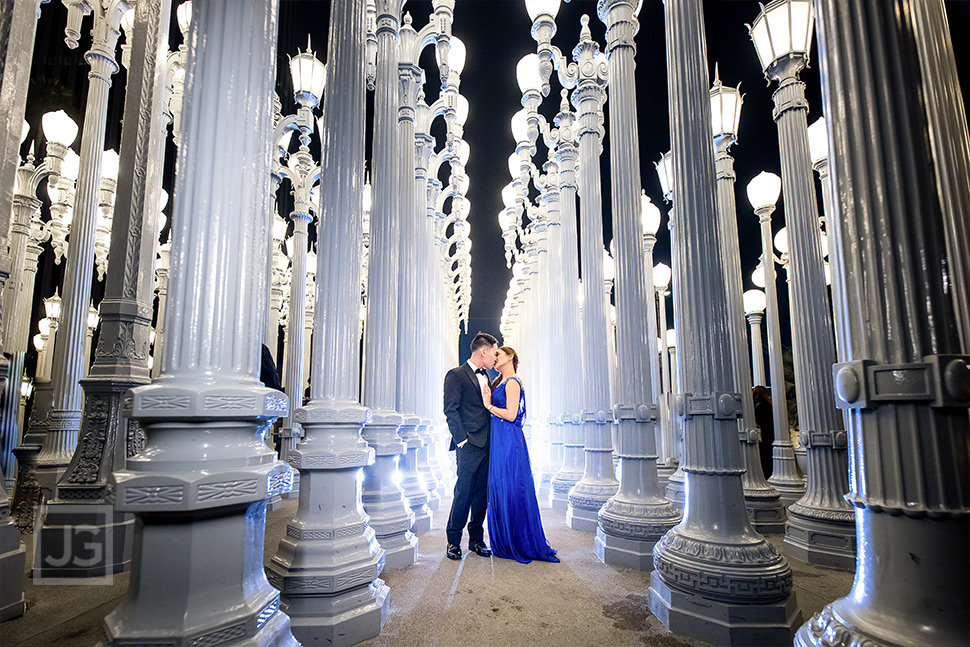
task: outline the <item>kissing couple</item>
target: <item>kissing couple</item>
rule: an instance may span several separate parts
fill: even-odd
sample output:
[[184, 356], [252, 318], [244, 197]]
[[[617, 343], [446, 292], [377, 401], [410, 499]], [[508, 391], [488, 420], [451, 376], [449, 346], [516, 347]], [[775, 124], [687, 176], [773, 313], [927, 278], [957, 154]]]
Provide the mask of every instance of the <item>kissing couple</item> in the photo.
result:
[[[522, 426], [526, 413], [525, 391], [521, 380], [516, 374], [519, 361], [517, 352], [508, 346], [499, 347], [497, 339], [488, 333], [478, 332], [470, 343], [471, 357], [465, 364], [449, 370], [444, 379], [444, 412], [452, 439], [450, 450], [456, 451], [457, 477], [452, 506], [446, 530], [448, 545], [446, 554], [449, 559], [462, 559], [461, 539], [466, 523], [469, 537], [468, 550], [484, 557], [496, 556], [528, 564], [532, 560], [559, 562], [556, 552], [549, 545], [543, 532], [528, 452]], [[491, 551], [485, 543], [483, 526], [487, 512]], [[499, 376], [490, 383], [488, 369], [498, 370]]]

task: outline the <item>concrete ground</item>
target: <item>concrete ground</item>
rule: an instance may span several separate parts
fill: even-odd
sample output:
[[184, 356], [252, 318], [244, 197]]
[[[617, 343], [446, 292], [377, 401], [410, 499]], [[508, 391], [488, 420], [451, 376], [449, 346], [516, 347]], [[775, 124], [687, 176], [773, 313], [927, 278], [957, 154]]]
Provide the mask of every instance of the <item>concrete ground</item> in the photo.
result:
[[[534, 562], [526, 566], [512, 561], [467, 554], [461, 562], [446, 560], [444, 528], [450, 503], [450, 496], [435, 513], [433, 530], [420, 536], [418, 561], [414, 565], [381, 574], [390, 587], [390, 613], [381, 636], [363, 643], [368, 647], [416, 646], [431, 647], [466, 644], [541, 647], [597, 646], [602, 647], [630, 647], [637, 646], [678, 647], [704, 644], [668, 632], [647, 609], [649, 574], [602, 564], [593, 553], [593, 536], [568, 529], [564, 514], [543, 506], [542, 515], [547, 537], [562, 559], [560, 564]], [[4, 647], [90, 646], [100, 642], [102, 618], [116, 606], [128, 585], [128, 573], [116, 575], [109, 585], [35, 585], [28, 577], [25, 590], [28, 607], [24, 617], [0, 624], [0, 644]], [[852, 585], [852, 574], [814, 566], [790, 558], [797, 600], [806, 621], [829, 602], [846, 594]], [[296, 501], [292, 499], [268, 515], [265, 551], [267, 561], [274, 552], [288, 519], [296, 510]], [[768, 537], [780, 549], [782, 535]], [[28, 545], [28, 568], [33, 549]]]

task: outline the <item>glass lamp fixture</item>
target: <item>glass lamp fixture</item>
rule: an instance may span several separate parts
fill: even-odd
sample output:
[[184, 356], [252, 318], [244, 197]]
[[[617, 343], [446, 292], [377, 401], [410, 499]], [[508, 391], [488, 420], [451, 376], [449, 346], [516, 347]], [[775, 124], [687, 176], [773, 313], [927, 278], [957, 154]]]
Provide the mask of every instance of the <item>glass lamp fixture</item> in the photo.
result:
[[507, 210], [504, 209], [498, 213], [498, 220], [500, 228], [503, 232], [509, 228], [510, 222]]
[[20, 140], [21, 145], [25, 141], [28, 135], [30, 130], [30, 126], [28, 122], [24, 119], [22, 124], [22, 128]]
[[641, 203], [641, 221], [644, 234], [655, 235], [660, 227], [661, 217], [661, 213], [658, 207], [654, 205], [643, 189], [641, 191], [640, 201]]
[[610, 318], [611, 324], [615, 326], [616, 324], [616, 309], [615, 305], [611, 304], [610, 303], [609, 309], [610, 307]]
[[604, 248], [603, 252], [604, 272], [604, 280], [609, 281], [615, 280], [615, 262], [612, 256], [610, 255], [608, 250]]
[[671, 173], [671, 152], [663, 154], [660, 160], [655, 164], [658, 177], [660, 181], [661, 187], [665, 200], [670, 201], [672, 198], [672, 193], [673, 189]]
[[717, 65], [716, 65], [714, 82], [710, 92], [710, 98], [712, 122], [712, 134], [714, 138], [728, 137], [736, 141], [743, 98], [740, 92], [740, 83], [737, 88], [724, 87], [719, 78]]
[[89, 306], [86, 323], [87, 323], [87, 328], [92, 331], [96, 329], [100, 320], [99, 310], [93, 307], [94, 306]]
[[831, 272], [831, 266], [827, 261], [823, 265], [823, 269], [825, 280], [826, 285], [831, 285], [831, 279], [832, 281]]
[[187, 1], [180, 4], [177, 9], [177, 19], [178, 25], [183, 37], [183, 39], [187, 37], [188, 31], [191, 24], [192, 14], [192, 1]]
[[663, 263], [659, 263], [654, 266], [652, 277], [654, 287], [660, 289], [664, 290], [669, 286], [672, 272], [670, 267]]
[[813, 166], [817, 166], [822, 161], [828, 158], [828, 142], [825, 118], [821, 117], [808, 127], [808, 135], [810, 156]]
[[775, 62], [784, 57], [801, 57], [807, 59], [811, 45], [814, 23], [814, 12], [812, 0], [776, 0], [760, 7], [761, 11], [749, 28], [749, 34], [754, 44], [763, 69], [767, 71]]
[[775, 247], [780, 254], [787, 254], [789, 249], [787, 233], [787, 227], [782, 227], [775, 235], [773, 241]]
[[523, 95], [529, 92], [540, 92], [542, 85], [542, 81], [539, 69], [539, 56], [535, 53], [530, 53], [520, 59], [516, 66], [516, 77], [520, 90]]
[[31, 397], [34, 387], [33, 382], [29, 377], [24, 376], [21, 382], [21, 394], [22, 398], [27, 399]]
[[293, 258], [293, 238], [291, 237], [285, 240], [284, 245], [284, 249], [285, 253], [288, 258]]
[[461, 140], [459, 146], [458, 155], [460, 163], [463, 167], [466, 166], [470, 156], [470, 146], [466, 140]]
[[56, 291], [53, 296], [43, 299], [44, 305], [45, 313], [48, 320], [59, 321], [59, 318], [61, 310], [61, 299]]
[[61, 172], [63, 177], [72, 182], [76, 181], [79, 173], [80, 157], [72, 149], [68, 149], [61, 167]]
[[759, 263], [759, 264], [752, 272], [751, 276], [751, 280], [752, 284], [759, 288], [765, 289], [766, 285], [764, 267], [764, 265]]
[[101, 163], [101, 175], [102, 179], [108, 179], [116, 182], [118, 177], [120, 161], [119, 155], [113, 149], [109, 149], [103, 152]]
[[467, 98], [458, 93], [456, 101], [456, 120], [459, 125], [464, 126], [468, 118], [470, 106]]
[[829, 254], [829, 248], [827, 235], [824, 231], [819, 233], [820, 241], [820, 245], [822, 253], [822, 258], [827, 258]]
[[521, 164], [517, 153], [512, 153], [507, 159], [510, 177], [514, 180], [519, 179], [521, 172]]
[[[42, 318], [38, 321], [38, 329], [41, 335], [48, 337], [50, 333], [52, 325], [51, 324], [51, 320], [46, 317]], [[45, 308], [46, 311], [46, 305]]]
[[746, 314], [763, 313], [767, 305], [767, 298], [765, 292], [758, 290], [748, 290], [743, 293], [743, 306]]
[[34, 335], [32, 339], [33, 344], [36, 351], [39, 352], [43, 351], [45, 345], [44, 334], [40, 333]]
[[528, 114], [525, 109], [521, 109], [514, 114], [511, 120], [511, 129], [515, 143], [528, 142]]
[[132, 35], [132, 31], [134, 20], [134, 8], [130, 8], [125, 13], [122, 18], [120, 26], [125, 34], [128, 41], [130, 42]]
[[273, 239], [277, 241], [283, 241], [286, 235], [287, 227], [287, 223], [277, 215], [274, 216], [273, 229]]
[[43, 115], [42, 120], [42, 128], [45, 138], [49, 141], [68, 147], [72, 145], [76, 139], [78, 132], [78, 126], [75, 121], [68, 116], [62, 109], [55, 112], [49, 112]]
[[677, 337], [676, 333], [676, 329], [671, 328], [666, 331], [666, 339], [667, 349], [676, 347], [676, 341]]
[[307, 49], [303, 52], [298, 51], [297, 56], [289, 58], [289, 67], [294, 89], [294, 99], [300, 105], [311, 109], [317, 106], [322, 97], [326, 80], [326, 69], [324, 64], [315, 57], [315, 53], [311, 49], [311, 43], [308, 35]]
[[462, 195], [467, 195], [468, 189], [470, 182], [469, 176], [466, 174], [462, 174], [458, 180], [457, 192]]
[[516, 193], [513, 184], [509, 183], [502, 188], [501, 193], [503, 203], [506, 208], [512, 208], [516, 206]]
[[[451, 71], [459, 75], [462, 73], [466, 60], [467, 51], [463, 42], [460, 38], [452, 35], [450, 40], [449, 57], [449, 66]], [[440, 58], [440, 51], [436, 48], [436, 63], [440, 69], [442, 62]]]
[[363, 187], [363, 211], [369, 213], [372, 211], [373, 204], [373, 200], [372, 185], [369, 183], [365, 183]]
[[749, 202], [755, 210], [766, 207], [772, 207], [776, 204], [781, 191], [781, 180], [776, 174], [763, 171], [748, 183], [746, 190]]
[[[317, 254], [312, 250], [307, 253], [306, 263], [308, 276], [315, 276], [316, 272], [317, 260]], [[312, 294], [307, 298], [312, 299]]]
[[535, 22], [538, 16], [543, 15], [547, 15], [554, 19], [558, 13], [561, 4], [561, 0], [525, 0], [526, 9], [531, 21]]

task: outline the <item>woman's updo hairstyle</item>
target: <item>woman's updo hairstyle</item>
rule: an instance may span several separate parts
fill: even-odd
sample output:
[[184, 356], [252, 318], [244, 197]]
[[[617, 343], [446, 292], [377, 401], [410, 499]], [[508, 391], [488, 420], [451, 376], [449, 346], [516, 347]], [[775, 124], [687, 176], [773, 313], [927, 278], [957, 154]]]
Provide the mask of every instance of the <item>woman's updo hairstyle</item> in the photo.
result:
[[506, 354], [512, 357], [513, 370], [517, 372], [519, 363], [519, 358], [517, 352], [512, 348], [508, 346], [503, 346], [499, 349]]

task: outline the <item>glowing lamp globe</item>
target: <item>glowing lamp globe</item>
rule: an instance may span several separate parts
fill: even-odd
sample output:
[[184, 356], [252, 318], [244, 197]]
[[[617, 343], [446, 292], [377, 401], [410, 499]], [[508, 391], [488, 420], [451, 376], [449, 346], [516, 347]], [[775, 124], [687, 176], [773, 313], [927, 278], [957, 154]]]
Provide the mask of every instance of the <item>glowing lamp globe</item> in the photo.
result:
[[677, 338], [676, 329], [672, 328], [667, 330], [666, 335], [666, 342], [668, 348], [672, 348], [676, 347], [676, 340]]
[[38, 321], [38, 328], [40, 335], [45, 337], [49, 336], [51, 329], [51, 320], [45, 317]]
[[135, 16], [134, 8], [130, 8], [125, 13], [122, 18], [120, 26], [128, 39], [130, 40]]
[[561, 0], [525, 0], [526, 9], [531, 21], [535, 22], [540, 15], [547, 15], [554, 19], [559, 11]]
[[459, 125], [464, 126], [468, 118], [470, 106], [467, 98], [458, 93], [456, 101], [456, 120]]
[[811, 46], [814, 23], [814, 12], [812, 0], [776, 0], [762, 6], [758, 16], [749, 27], [749, 34], [753, 42], [763, 69], [767, 72], [770, 66], [783, 57], [796, 56], [807, 58]]
[[98, 310], [91, 305], [88, 310], [87, 317], [87, 321], [86, 321], [88, 329], [93, 330], [97, 328], [100, 318]]
[[30, 127], [29, 123], [24, 119], [22, 124], [22, 128], [20, 140], [21, 145], [25, 141], [29, 133]]
[[80, 157], [72, 149], [68, 149], [61, 167], [61, 172], [63, 177], [71, 181], [76, 181], [79, 173]]
[[512, 153], [508, 158], [508, 168], [510, 176], [514, 180], [519, 178], [521, 174], [521, 164], [517, 153]]
[[669, 151], [661, 157], [660, 161], [655, 164], [662, 191], [665, 199], [669, 201], [672, 197], [673, 185], [672, 186], [671, 152]]
[[49, 112], [43, 115], [42, 120], [42, 128], [45, 138], [48, 140], [67, 147], [74, 143], [78, 133], [78, 125], [62, 109], [55, 112]]
[[467, 141], [461, 140], [458, 153], [459, 160], [462, 166], [466, 166], [470, 156], [470, 146]]
[[774, 245], [780, 254], [788, 254], [789, 248], [787, 232], [787, 228], [783, 227], [774, 235]]
[[511, 120], [511, 128], [514, 140], [518, 143], [528, 141], [528, 114], [524, 108], [515, 113]]
[[177, 9], [177, 18], [178, 26], [184, 38], [187, 35], [191, 22], [193, 10], [192, 9], [192, 1], [187, 1], [180, 4]]
[[539, 69], [540, 62], [537, 53], [530, 53], [519, 60], [516, 66], [516, 77], [521, 93], [525, 94], [529, 92], [540, 92], [542, 85], [542, 81]]
[[808, 133], [810, 157], [813, 165], [817, 164], [828, 157], [828, 141], [825, 118], [821, 117], [808, 127]]
[[615, 262], [613, 258], [604, 247], [603, 253], [604, 271], [604, 280], [611, 281], [615, 279]]
[[510, 183], [503, 187], [501, 192], [503, 203], [506, 208], [513, 208], [516, 204], [516, 193], [513, 185]]
[[644, 234], [655, 235], [659, 228], [661, 220], [661, 213], [658, 207], [654, 204], [642, 189], [640, 198], [641, 204], [641, 217], [643, 232]]
[[[450, 70], [459, 75], [463, 70], [466, 60], [466, 56], [467, 52], [464, 43], [457, 37], [453, 35], [450, 40], [449, 57], [449, 64]], [[436, 62], [439, 68], [442, 62], [440, 59], [440, 53], [436, 48]]]
[[745, 314], [763, 313], [767, 304], [767, 299], [765, 293], [760, 290], [748, 290], [743, 293], [743, 303]]
[[663, 263], [659, 263], [653, 267], [653, 271], [652, 278], [655, 288], [665, 289], [669, 286], [671, 278], [671, 268]]
[[120, 161], [119, 156], [113, 149], [110, 149], [103, 152], [101, 163], [101, 175], [103, 179], [107, 179], [117, 181]]
[[751, 277], [751, 281], [756, 287], [764, 289], [766, 286], [764, 267], [761, 263], [752, 271]]
[[373, 204], [372, 192], [372, 188], [371, 184], [367, 183], [363, 187], [363, 193], [362, 197], [363, 203], [363, 210], [366, 212], [371, 212]]
[[781, 179], [773, 173], [763, 171], [749, 182], [746, 189], [749, 202], [755, 210], [775, 205], [781, 192]]

